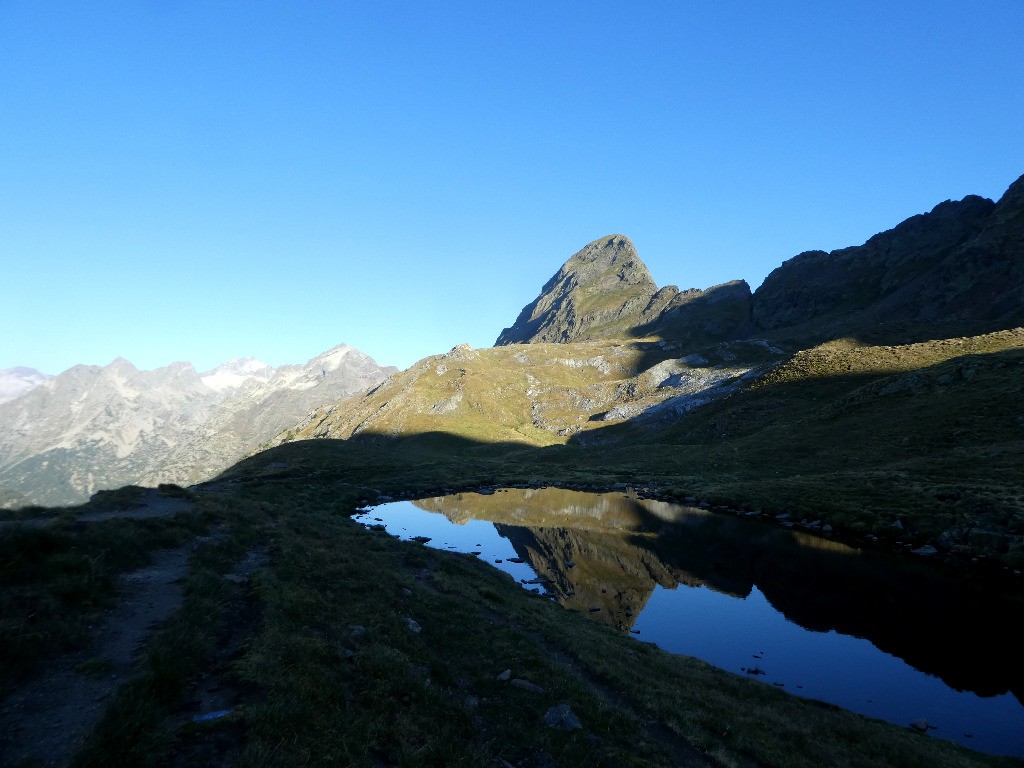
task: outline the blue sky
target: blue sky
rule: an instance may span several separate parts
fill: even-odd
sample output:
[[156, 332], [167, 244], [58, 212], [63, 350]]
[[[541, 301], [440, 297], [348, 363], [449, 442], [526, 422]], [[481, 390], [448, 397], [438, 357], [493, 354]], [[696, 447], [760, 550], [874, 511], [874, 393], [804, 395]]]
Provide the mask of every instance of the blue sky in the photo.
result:
[[613, 233], [629, 234], [658, 284], [701, 288], [742, 277], [755, 289], [773, 267], [801, 251], [852, 246], [944, 200], [975, 194], [997, 199], [1024, 170], [1024, 2], [772, 2], [253, 2], [0, 0], [0, 369], [22, 364], [56, 374], [77, 363], [105, 364], [122, 355], [144, 370], [188, 359], [202, 371], [234, 356], [254, 356], [274, 365], [302, 362], [343, 341], [400, 368], [461, 343], [487, 347], [567, 258], [594, 238]]

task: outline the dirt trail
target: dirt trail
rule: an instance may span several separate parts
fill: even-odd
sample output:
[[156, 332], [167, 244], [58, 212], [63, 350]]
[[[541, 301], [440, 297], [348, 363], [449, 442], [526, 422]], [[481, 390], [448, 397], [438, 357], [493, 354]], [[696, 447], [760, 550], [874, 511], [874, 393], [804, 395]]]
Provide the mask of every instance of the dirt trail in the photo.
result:
[[142, 506], [125, 509], [118, 509], [107, 511], [90, 512], [78, 516], [75, 521], [88, 522], [118, 518], [139, 519], [168, 516], [194, 508], [194, 502], [186, 498], [166, 496], [156, 489], [147, 489], [141, 500]]
[[181, 581], [186, 571], [194, 543], [190, 542], [181, 548], [156, 552], [150, 566], [123, 576], [121, 596], [97, 629], [90, 648], [52, 660], [44, 673], [16, 691], [0, 704], [0, 766], [6, 768], [27, 761], [43, 766], [66, 766], [75, 752], [103, 714], [107, 702], [118, 686], [138, 670], [138, 653], [157, 626], [177, 610], [183, 598]]

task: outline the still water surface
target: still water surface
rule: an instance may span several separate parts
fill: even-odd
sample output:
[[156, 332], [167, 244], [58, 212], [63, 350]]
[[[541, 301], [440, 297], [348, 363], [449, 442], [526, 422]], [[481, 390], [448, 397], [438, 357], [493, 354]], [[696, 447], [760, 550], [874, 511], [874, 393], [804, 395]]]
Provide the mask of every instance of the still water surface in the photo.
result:
[[428, 546], [475, 554], [507, 572], [528, 588], [545, 592], [569, 609], [581, 611], [668, 651], [698, 657], [727, 670], [900, 725], [924, 718], [934, 727], [928, 733], [989, 753], [1024, 756], [1024, 675], [1012, 625], [1021, 608], [1021, 600], [974, 592], [972, 587], [936, 573], [927, 564], [858, 549], [790, 529], [620, 493], [595, 494], [548, 488], [503, 490], [487, 494], [471, 493], [380, 505], [356, 517], [361, 523], [381, 525], [400, 538], [429, 537]]

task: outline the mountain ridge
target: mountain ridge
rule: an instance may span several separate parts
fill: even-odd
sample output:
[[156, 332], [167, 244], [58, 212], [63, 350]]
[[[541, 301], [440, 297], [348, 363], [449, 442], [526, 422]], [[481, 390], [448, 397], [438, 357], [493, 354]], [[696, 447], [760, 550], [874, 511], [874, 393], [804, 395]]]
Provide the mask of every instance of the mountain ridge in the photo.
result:
[[382, 366], [354, 348], [341, 344], [303, 364], [273, 369], [251, 358], [236, 358], [202, 374], [190, 363], [178, 361], [151, 371], [141, 371], [121, 356], [105, 366], [76, 365], [0, 405], [0, 505], [69, 504], [86, 500], [96, 490], [138, 483], [191, 484], [218, 472], [319, 405], [353, 394], [377, 383], [398, 369]]
[[698, 345], [760, 336], [807, 346], [842, 336], [857, 336], [877, 342], [887, 339], [902, 343], [943, 336], [968, 335], [1024, 324], [1024, 179], [1021, 175], [996, 202], [976, 195], [941, 203], [869, 238], [864, 244], [830, 251], [804, 251], [777, 266], [754, 292], [742, 279], [707, 288], [681, 291], [673, 284], [659, 289], [625, 234], [600, 237], [569, 258], [496, 341], [496, 346], [520, 343], [652, 338]]

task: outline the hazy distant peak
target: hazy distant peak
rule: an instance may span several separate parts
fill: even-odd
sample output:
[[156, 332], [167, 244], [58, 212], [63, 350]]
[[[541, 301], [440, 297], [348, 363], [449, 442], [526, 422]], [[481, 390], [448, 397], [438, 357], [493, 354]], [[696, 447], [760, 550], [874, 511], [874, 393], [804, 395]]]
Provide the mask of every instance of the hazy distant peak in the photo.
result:
[[106, 366], [104, 366], [105, 369], [115, 371], [121, 371], [129, 373], [137, 373], [138, 369], [129, 361], [123, 357], [119, 356]]
[[16, 366], [8, 369], [0, 369], [0, 376], [9, 376], [23, 378], [50, 378], [51, 376], [36, 369], [22, 366]]
[[358, 354], [357, 350], [345, 344], [340, 344], [324, 352], [311, 360], [308, 365], [310, 367], [318, 367], [323, 370], [328, 371], [333, 371], [338, 369], [350, 355], [354, 353]]
[[201, 376], [213, 375], [219, 373], [224, 373], [228, 372], [251, 375], [258, 375], [266, 370], [271, 368], [271, 366], [253, 357], [246, 357], [233, 358], [221, 364], [210, 371], [204, 372]]
[[32, 368], [18, 366], [7, 369], [0, 369], [0, 402], [5, 402], [18, 397], [53, 377]]

